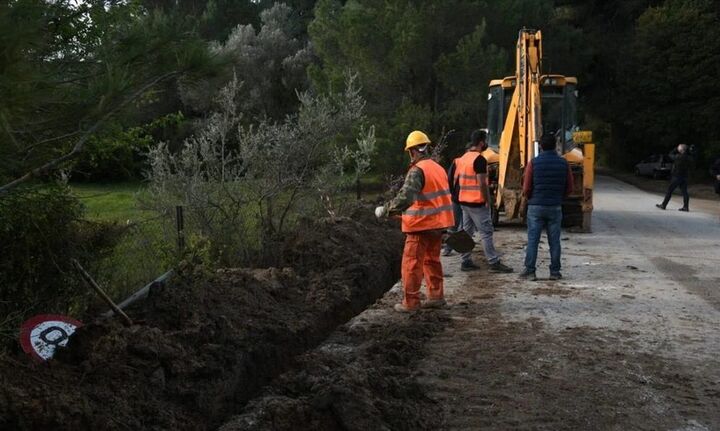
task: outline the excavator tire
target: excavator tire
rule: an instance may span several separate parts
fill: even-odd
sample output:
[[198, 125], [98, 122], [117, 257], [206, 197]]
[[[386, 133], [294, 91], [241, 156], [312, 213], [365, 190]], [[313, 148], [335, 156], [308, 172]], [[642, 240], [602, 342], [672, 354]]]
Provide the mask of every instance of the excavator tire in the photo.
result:
[[563, 216], [562, 223], [562, 227], [569, 228], [575, 228], [582, 229], [583, 219], [582, 204], [580, 200], [568, 200], [563, 203], [562, 208]]

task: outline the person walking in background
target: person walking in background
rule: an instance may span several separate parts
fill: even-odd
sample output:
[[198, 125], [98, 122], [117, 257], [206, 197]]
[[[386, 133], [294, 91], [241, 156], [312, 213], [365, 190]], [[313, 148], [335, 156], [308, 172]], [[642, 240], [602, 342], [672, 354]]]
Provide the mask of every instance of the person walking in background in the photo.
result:
[[662, 204], [656, 204], [656, 207], [665, 210], [672, 196], [673, 191], [679, 186], [683, 196], [683, 205], [678, 211], [689, 212], [689, 196], [687, 188], [689, 170], [692, 162], [692, 158], [688, 153], [688, 148], [686, 144], [679, 144], [669, 155], [673, 161], [673, 165], [671, 173], [671, 181]]
[[[493, 237], [494, 228], [489, 207], [489, 194], [487, 178], [487, 161], [480, 153], [487, 148], [485, 131], [475, 129], [470, 136], [470, 143], [464, 156], [454, 159], [453, 191], [457, 191], [459, 204], [462, 210], [463, 218], [462, 227], [471, 237], [476, 230], [480, 233], [483, 249], [491, 271], [506, 273], [513, 272], [513, 269], [503, 264], [494, 246]], [[480, 268], [472, 261], [471, 252], [462, 254], [461, 271], [470, 271]]]
[[541, 139], [541, 153], [529, 162], [525, 168], [523, 182], [523, 193], [528, 202], [527, 213], [528, 241], [523, 271], [519, 277], [536, 281], [536, 264], [538, 247], [543, 228], [547, 234], [551, 257], [550, 270], [550, 280], [557, 280], [562, 278], [561, 269], [561, 241], [562, 203], [564, 198], [571, 194], [573, 190], [573, 175], [567, 161], [556, 153], [556, 144], [555, 137], [551, 134], [544, 134]]
[[[378, 219], [387, 216], [401, 215], [402, 230], [406, 235], [401, 271], [403, 290], [403, 301], [395, 305], [394, 309], [399, 312], [411, 312], [421, 307], [432, 308], [445, 306], [442, 265], [440, 259], [443, 231], [455, 225], [450, 189], [446, 171], [430, 157], [430, 141], [426, 134], [420, 131], [414, 131], [407, 136], [405, 147], [411, 158], [411, 164], [402, 187], [396, 196], [387, 205], [376, 207], [375, 214]], [[427, 287], [427, 301], [421, 305], [420, 296], [420, 289], [423, 277]]]

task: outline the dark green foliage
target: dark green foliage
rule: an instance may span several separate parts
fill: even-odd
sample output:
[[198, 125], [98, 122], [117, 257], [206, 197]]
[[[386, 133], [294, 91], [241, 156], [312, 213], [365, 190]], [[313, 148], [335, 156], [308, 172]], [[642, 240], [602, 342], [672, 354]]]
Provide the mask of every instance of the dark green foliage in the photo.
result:
[[235, 26], [243, 24], [257, 25], [259, 22], [258, 17], [261, 10], [266, 6], [262, 3], [271, 3], [271, 2], [236, 0], [141, 0], [142, 4], [149, 10], [159, 9], [164, 13], [171, 13], [192, 18], [197, 21], [199, 33], [207, 40], [213, 40], [224, 41]]
[[[397, 172], [403, 162], [402, 146], [407, 133], [414, 129], [424, 129], [436, 140], [442, 128], [459, 128], [472, 123], [477, 124], [477, 119], [484, 117], [486, 96], [483, 89], [489, 77], [476, 76], [473, 88], [465, 87], [466, 82], [452, 82], [469, 76], [479, 68], [497, 70], [497, 63], [505, 64], [504, 54], [493, 47], [481, 64], [474, 62], [486, 53], [484, 43], [480, 52], [465, 48], [468, 44], [477, 47], [485, 28], [476, 29], [482, 22], [483, 1], [406, 2], [354, 1], [345, 3], [334, 0], [321, 0], [316, 4], [314, 21], [310, 24], [309, 33], [322, 65], [309, 71], [317, 88], [337, 88], [346, 69], [351, 68], [359, 73], [364, 95], [368, 102], [368, 114], [378, 126], [378, 168], [383, 171]], [[480, 89], [480, 100], [474, 100], [477, 93], [473, 89]], [[457, 46], [464, 37], [464, 46]]]
[[581, 0], [557, 2], [564, 13], [564, 22], [582, 30], [583, 47], [586, 51], [578, 72], [584, 109], [592, 118], [591, 126], [603, 133], [596, 133], [596, 139], [600, 138], [598, 150], [610, 166], [627, 169], [649, 154], [668, 152], [679, 143], [697, 144], [699, 151], [698, 167], [702, 168], [714, 156], [720, 153], [720, 143], [712, 129], [720, 103], [720, 85], [715, 77], [720, 69], [718, 17], [718, 3], [707, 0], [647, 0], [615, 1]]
[[91, 268], [118, 240], [120, 231], [113, 225], [87, 222], [82, 220], [83, 210], [78, 200], [71, 196], [67, 188], [59, 186], [38, 186], [18, 189], [3, 196], [0, 200], [0, 287], [0, 316], [12, 317], [11, 322], [0, 322], [0, 332], [6, 331], [9, 325], [16, 329], [19, 320], [34, 313], [47, 312], [67, 313], [75, 307], [81, 309], [92, 295], [73, 267], [70, 259], [77, 259], [87, 268]]
[[407, 134], [414, 129], [426, 130], [434, 140], [438, 140], [443, 131], [456, 130], [449, 149], [452, 154], [462, 147], [464, 139], [472, 130], [486, 126], [487, 106], [487, 87], [490, 80], [513, 74], [515, 46], [518, 30], [524, 26], [540, 28], [558, 41], [546, 46], [547, 63], [553, 71], [565, 69], [574, 74], [588, 57], [579, 55], [582, 32], [574, 28], [554, 7], [552, 1], [509, 1], [498, 2], [455, 0], [431, 2], [384, 2], [369, 0], [342, 2], [335, 0], [320, 0], [316, 6], [314, 19], [308, 30], [322, 65], [310, 68], [310, 75], [318, 89], [337, 86], [344, 70], [350, 68], [359, 72], [371, 119], [378, 125], [378, 150], [377, 171], [385, 173], [401, 170], [406, 158], [402, 153], [402, 145]]
[[[7, 179], [16, 177], [67, 152], [87, 133], [102, 132], [104, 126], [125, 127], [148, 122], [168, 111], [158, 113], [157, 104], [168, 99], [164, 94], [170, 89], [166, 83], [181, 76], [200, 72], [216, 63], [209, 56], [206, 43], [196, 34], [194, 21], [188, 17], [145, 11], [135, 2], [106, 2], [99, 0], [80, 2], [61, 0], [50, 2], [39, 0], [16, 0], [0, 8], [0, 45], [3, 49], [0, 59], [0, 149], [0, 178]], [[102, 127], [97, 130], [92, 127], [101, 120]], [[108, 113], [116, 113], [112, 118], [107, 118]]]
[[677, 0], [668, 0], [663, 5], [647, 9], [639, 19], [631, 48], [632, 54], [620, 82], [623, 96], [619, 101], [626, 108], [620, 112], [626, 115], [621, 121], [627, 127], [630, 140], [636, 144], [630, 150], [636, 159], [650, 152], [667, 152], [679, 143], [694, 144], [698, 146], [701, 164], [720, 152], [720, 139], [714, 129], [720, 109], [720, 85], [716, 79], [720, 69], [720, 29], [717, 24], [719, 18], [711, 1]]
[[664, 153], [680, 142], [699, 145], [700, 167], [720, 151], [720, 141], [712, 130], [720, 104], [720, 85], [715, 77], [720, 69], [720, 32], [718, 24], [719, 3], [708, 0], [549, 0], [400, 2], [320, 0], [309, 31], [322, 64], [310, 68], [310, 75], [319, 89], [338, 84], [343, 69], [352, 68], [360, 73], [370, 116], [378, 126], [379, 170], [400, 169], [403, 159], [399, 152], [405, 135], [412, 129], [426, 129], [436, 140], [441, 130], [455, 130], [464, 137], [470, 129], [485, 126], [487, 82], [491, 79], [514, 74], [514, 46], [520, 27], [536, 28], [543, 31], [543, 71], [579, 78], [581, 126], [597, 130], [599, 156], [615, 167], [629, 167], [650, 153]]
[[93, 138], [89, 141], [86, 149], [73, 166], [73, 179], [79, 179], [93, 181], [117, 181], [139, 179], [148, 167], [145, 155], [157, 138], [166, 139], [166, 131], [172, 133], [183, 126], [185, 119], [181, 113], [167, 115], [159, 118], [146, 125], [123, 129], [119, 124], [112, 124], [103, 134]]

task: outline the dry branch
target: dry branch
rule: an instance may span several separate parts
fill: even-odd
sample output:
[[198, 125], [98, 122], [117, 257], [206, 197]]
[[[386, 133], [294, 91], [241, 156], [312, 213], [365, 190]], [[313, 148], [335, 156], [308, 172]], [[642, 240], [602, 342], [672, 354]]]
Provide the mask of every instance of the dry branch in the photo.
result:
[[121, 316], [127, 325], [131, 326], [133, 322], [112, 300], [97, 283], [92, 277], [81, 265], [76, 259], [72, 259], [73, 264], [82, 277], [93, 290], [112, 308], [114, 312]]

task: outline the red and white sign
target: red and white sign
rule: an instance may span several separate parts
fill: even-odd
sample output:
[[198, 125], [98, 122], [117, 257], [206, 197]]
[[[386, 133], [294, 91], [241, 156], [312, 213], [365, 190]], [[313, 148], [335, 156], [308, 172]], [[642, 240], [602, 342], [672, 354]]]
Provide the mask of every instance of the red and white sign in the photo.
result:
[[58, 346], [66, 346], [69, 338], [82, 323], [77, 320], [67, 316], [59, 315], [46, 314], [33, 317], [22, 324], [20, 332], [20, 343], [24, 352], [36, 359], [42, 361], [46, 361], [52, 358]]

